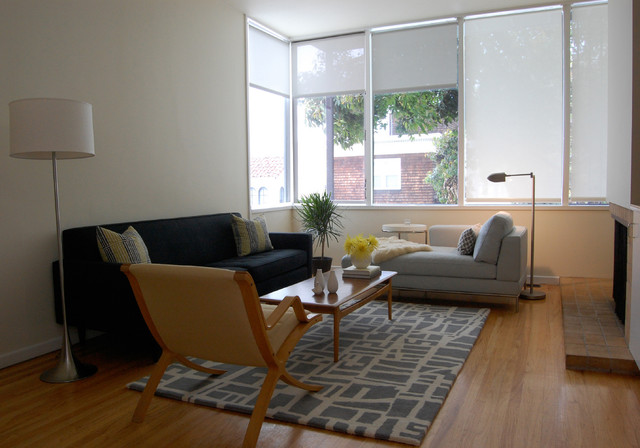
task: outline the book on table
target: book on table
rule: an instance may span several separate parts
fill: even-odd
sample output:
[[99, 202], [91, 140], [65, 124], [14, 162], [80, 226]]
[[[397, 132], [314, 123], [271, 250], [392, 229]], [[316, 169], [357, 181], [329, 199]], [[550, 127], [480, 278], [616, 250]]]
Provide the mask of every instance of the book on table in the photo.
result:
[[373, 278], [378, 276], [381, 274], [381, 270], [379, 266], [370, 265], [366, 268], [359, 269], [352, 266], [348, 267], [343, 270], [343, 277], [360, 278]]

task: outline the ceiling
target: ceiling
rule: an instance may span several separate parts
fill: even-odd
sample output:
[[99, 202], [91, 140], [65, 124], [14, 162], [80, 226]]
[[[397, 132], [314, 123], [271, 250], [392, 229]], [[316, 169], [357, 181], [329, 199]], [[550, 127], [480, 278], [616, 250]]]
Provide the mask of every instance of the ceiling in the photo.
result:
[[253, 19], [291, 39], [298, 39], [358, 30], [376, 26], [423, 21], [429, 19], [439, 18], [518, 7], [523, 7], [549, 4], [550, 0], [368, 0], [223, 0], [228, 4], [246, 14]]

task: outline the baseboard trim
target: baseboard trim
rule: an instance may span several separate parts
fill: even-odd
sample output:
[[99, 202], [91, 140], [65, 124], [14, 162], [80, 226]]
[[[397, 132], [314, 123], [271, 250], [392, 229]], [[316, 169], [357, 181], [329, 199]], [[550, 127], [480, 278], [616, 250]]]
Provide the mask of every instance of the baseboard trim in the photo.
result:
[[[537, 284], [559, 285], [560, 281], [560, 277], [558, 276], [544, 276], [534, 275], [534, 285]], [[529, 278], [529, 276], [527, 276], [527, 281]]]
[[[9, 353], [0, 354], [0, 369], [26, 361], [45, 354], [60, 350], [62, 346], [62, 340], [63, 338], [62, 333], [58, 337], [47, 340], [40, 343], [25, 347]], [[79, 342], [79, 337], [74, 327], [71, 327], [69, 333], [70, 342], [73, 346]], [[86, 340], [99, 336], [104, 333], [94, 330], [86, 330]]]
[[14, 365], [31, 359], [60, 349], [62, 345], [62, 337], [57, 337], [46, 341], [26, 347], [4, 354], [0, 354], [0, 369]]

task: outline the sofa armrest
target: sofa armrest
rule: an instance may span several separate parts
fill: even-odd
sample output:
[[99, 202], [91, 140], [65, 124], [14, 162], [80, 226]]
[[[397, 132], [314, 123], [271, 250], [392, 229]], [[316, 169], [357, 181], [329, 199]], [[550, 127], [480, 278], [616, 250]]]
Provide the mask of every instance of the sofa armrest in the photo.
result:
[[429, 227], [428, 234], [429, 232], [429, 244], [434, 246], [457, 247], [460, 236], [464, 230], [470, 227], [470, 225], [434, 225]]
[[[143, 320], [127, 278], [120, 270], [120, 264], [79, 260], [73, 260], [65, 259], [64, 264], [65, 286], [65, 299], [67, 307], [67, 319], [69, 324], [77, 327], [103, 331], [124, 330], [129, 329], [146, 330], [146, 325]], [[62, 321], [59, 285], [57, 278], [57, 262], [54, 262], [54, 276], [56, 311], [56, 316], [58, 323]]]
[[312, 275], [313, 241], [311, 234], [300, 232], [270, 232], [269, 237], [274, 248], [275, 249], [297, 249], [306, 251], [307, 255], [307, 276], [309, 279]]
[[515, 226], [510, 233], [503, 238], [501, 245], [497, 263], [497, 280], [504, 281], [521, 281], [526, 276], [527, 262], [527, 251], [528, 235], [526, 227], [520, 226]]

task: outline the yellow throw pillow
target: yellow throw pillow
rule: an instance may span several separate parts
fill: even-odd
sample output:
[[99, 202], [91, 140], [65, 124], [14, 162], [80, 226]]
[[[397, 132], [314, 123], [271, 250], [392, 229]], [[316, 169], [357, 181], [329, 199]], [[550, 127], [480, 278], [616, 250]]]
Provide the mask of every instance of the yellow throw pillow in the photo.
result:
[[114, 263], [151, 263], [147, 248], [143, 240], [136, 230], [130, 225], [127, 230], [121, 234], [112, 231], [101, 227], [97, 227], [96, 233], [99, 250], [103, 261]]
[[236, 244], [237, 252], [238, 256], [243, 256], [266, 251], [273, 249], [269, 236], [266, 224], [263, 218], [259, 217], [253, 220], [248, 220], [232, 215], [232, 227]]

